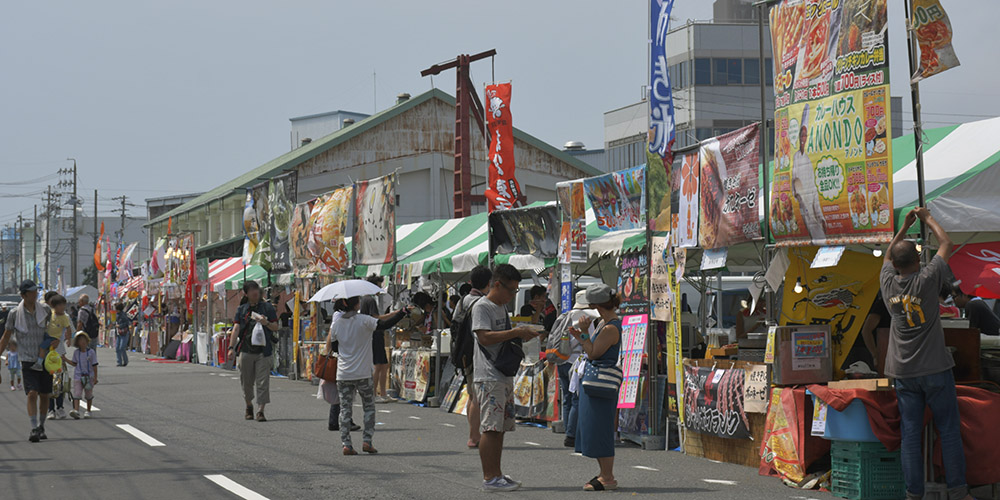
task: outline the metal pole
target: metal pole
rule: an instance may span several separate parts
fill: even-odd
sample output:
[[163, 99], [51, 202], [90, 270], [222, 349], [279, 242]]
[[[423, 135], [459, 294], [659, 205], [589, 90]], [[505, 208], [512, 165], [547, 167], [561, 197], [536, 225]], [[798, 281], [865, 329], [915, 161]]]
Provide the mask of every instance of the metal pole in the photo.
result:
[[51, 198], [52, 198], [51, 186], [49, 186], [47, 190], [46, 208], [45, 212], [46, 216], [46, 224], [44, 252], [45, 262], [44, 282], [48, 285], [50, 282], [50, 258], [51, 260], [50, 243], [52, 202]]
[[4, 240], [6, 239], [7, 229], [6, 225], [1, 233], [0, 231], [0, 290], [6, 293], [6, 268], [5, 263], [7, 255], [6, 254], [6, 247], [4, 244]]
[[33, 280], [38, 281], [37, 271], [36, 273], [37, 265], [37, 256], [38, 224], [37, 203], [34, 207], [32, 239], [32, 264], [31, 275]]
[[[919, 83], [911, 81], [911, 99], [913, 119], [913, 130], [916, 158], [916, 164], [918, 195], [918, 206], [926, 206], [923, 155], [922, 127], [920, 115], [921, 111], [919, 92]], [[906, 16], [907, 46], [909, 69], [909, 74], [913, 75], [917, 69], [916, 52], [916, 41], [913, 35], [913, 27], [911, 5], [910, 0], [904, 0]], [[927, 226], [920, 221], [920, 241], [925, 245], [927, 238]], [[923, 257], [926, 262], [929, 251], [923, 253]]]
[[442, 302], [448, 299], [441, 300], [441, 296], [440, 292], [444, 289], [444, 282], [440, 271], [436, 272], [439, 289], [437, 299], [437, 313], [435, 321], [435, 342], [436, 346], [434, 376], [435, 384], [434, 397], [428, 400], [428, 406], [435, 407], [440, 407], [443, 395], [441, 384], [441, 374], [442, 370], [441, 359], [441, 334], [443, 307]]
[[73, 286], [77, 285], [78, 273], [78, 237], [77, 233], [78, 229], [77, 206], [77, 163], [75, 158], [67, 158], [73, 161], [73, 169], [72, 173], [73, 177], [72, 214], [72, 224], [71, 251], [72, 256], [71, 261], [71, 276], [68, 285]]
[[25, 280], [23, 257], [23, 218], [19, 213], [17, 224], [15, 227], [15, 238], [18, 244], [16, 260], [17, 266], [15, 270], [15, 275], [19, 270], [20, 274], [20, 280], [17, 282]]

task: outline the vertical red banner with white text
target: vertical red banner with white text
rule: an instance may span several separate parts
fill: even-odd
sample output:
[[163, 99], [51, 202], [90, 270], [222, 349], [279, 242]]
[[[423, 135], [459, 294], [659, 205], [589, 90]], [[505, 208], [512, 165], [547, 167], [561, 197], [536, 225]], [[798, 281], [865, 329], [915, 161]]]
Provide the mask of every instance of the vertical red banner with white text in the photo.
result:
[[489, 212], [499, 209], [509, 209], [518, 206], [521, 190], [515, 176], [513, 131], [510, 108], [511, 83], [486, 85], [485, 95], [487, 108], [486, 112], [488, 140], [488, 184], [485, 193]]

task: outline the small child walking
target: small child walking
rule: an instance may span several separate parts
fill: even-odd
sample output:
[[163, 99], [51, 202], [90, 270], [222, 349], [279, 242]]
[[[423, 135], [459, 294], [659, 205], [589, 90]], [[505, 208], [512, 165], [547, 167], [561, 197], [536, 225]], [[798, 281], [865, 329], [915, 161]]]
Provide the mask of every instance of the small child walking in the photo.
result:
[[[17, 344], [15, 340], [11, 340], [8, 345], [7, 364], [10, 376], [11, 387], [11, 391], [22, 389], [21, 372], [21, 366], [18, 355], [17, 348]], [[15, 388], [15, 378], [17, 383]]]
[[80, 331], [74, 336], [73, 343], [77, 349], [73, 354], [73, 358], [63, 360], [68, 364], [75, 367], [72, 386], [73, 406], [70, 416], [75, 419], [81, 418], [80, 411], [80, 400], [85, 399], [88, 407], [81, 417], [88, 419], [92, 417], [93, 388], [98, 382], [98, 362], [96, 352], [89, 347], [90, 337], [84, 332]]

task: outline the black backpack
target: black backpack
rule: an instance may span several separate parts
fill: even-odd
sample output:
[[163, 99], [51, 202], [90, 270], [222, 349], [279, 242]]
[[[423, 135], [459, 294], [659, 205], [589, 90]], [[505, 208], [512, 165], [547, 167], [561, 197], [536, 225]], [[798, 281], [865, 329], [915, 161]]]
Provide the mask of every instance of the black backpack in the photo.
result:
[[483, 297], [479, 297], [469, 305], [464, 312], [465, 314], [457, 329], [452, 328], [451, 335], [451, 354], [452, 362], [457, 369], [469, 369], [473, 367], [474, 347], [477, 343], [472, 331], [472, 307]]
[[87, 321], [84, 326], [84, 330], [88, 335], [92, 339], [96, 338], [99, 328], [99, 321], [97, 317], [96, 312], [93, 308], [88, 308], [87, 313], [88, 311]]

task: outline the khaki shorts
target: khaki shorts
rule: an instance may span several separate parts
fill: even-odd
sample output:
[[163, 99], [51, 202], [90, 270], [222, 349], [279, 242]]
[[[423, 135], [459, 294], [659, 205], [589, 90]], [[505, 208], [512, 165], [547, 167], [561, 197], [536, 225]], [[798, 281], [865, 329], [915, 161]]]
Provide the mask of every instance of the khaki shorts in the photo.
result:
[[512, 381], [485, 381], [483, 382], [474, 382], [475, 392], [479, 402], [481, 415], [480, 426], [480, 432], [511, 432], [515, 430], [515, 413]]

